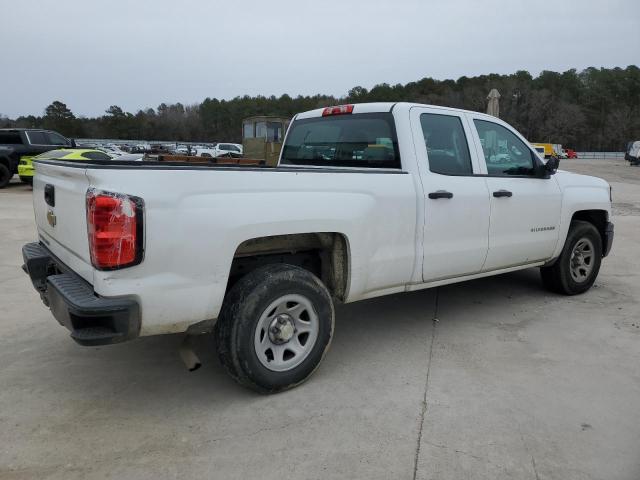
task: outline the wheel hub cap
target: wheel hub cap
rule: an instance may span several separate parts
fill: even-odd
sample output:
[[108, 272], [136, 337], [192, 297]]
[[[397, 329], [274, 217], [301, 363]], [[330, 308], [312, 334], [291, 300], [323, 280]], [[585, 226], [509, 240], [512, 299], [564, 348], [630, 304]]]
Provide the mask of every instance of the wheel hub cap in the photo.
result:
[[587, 238], [582, 238], [576, 243], [570, 259], [570, 272], [573, 280], [579, 283], [585, 282], [589, 277], [593, 269], [593, 265], [595, 253], [594, 244]]
[[260, 363], [269, 370], [280, 372], [291, 370], [301, 364], [309, 355], [313, 349], [319, 334], [319, 318], [311, 301], [305, 296], [298, 294], [287, 294], [276, 299], [264, 310], [257, 323], [254, 335], [254, 346], [256, 355]]
[[269, 336], [272, 342], [276, 344], [283, 344], [291, 340], [296, 330], [291, 316], [287, 314], [279, 314], [272, 321], [269, 328]]

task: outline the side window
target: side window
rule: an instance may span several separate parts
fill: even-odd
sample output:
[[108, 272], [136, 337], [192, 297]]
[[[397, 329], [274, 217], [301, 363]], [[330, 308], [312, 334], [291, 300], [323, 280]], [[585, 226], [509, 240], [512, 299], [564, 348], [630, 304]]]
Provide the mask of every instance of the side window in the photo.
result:
[[51, 145], [62, 146], [66, 146], [69, 144], [68, 140], [64, 137], [54, 132], [47, 132], [48, 139], [47, 143]]
[[30, 144], [35, 145], [49, 145], [48, 140], [46, 137], [45, 133], [41, 131], [29, 131], [27, 133], [29, 140]]
[[448, 175], [473, 175], [470, 153], [460, 117], [455, 116], [425, 113], [421, 115], [420, 119], [428, 156], [429, 168], [431, 172]]
[[253, 122], [247, 122], [243, 124], [243, 138], [253, 138], [254, 136], [254, 126]]
[[504, 127], [495, 123], [476, 119], [474, 122], [477, 129], [482, 147], [487, 169], [489, 175], [507, 176], [512, 175], [535, 175], [535, 167], [534, 154], [524, 142], [519, 139], [516, 135]]
[[13, 131], [0, 131], [0, 144], [9, 145], [20, 145], [23, 143], [19, 132]]

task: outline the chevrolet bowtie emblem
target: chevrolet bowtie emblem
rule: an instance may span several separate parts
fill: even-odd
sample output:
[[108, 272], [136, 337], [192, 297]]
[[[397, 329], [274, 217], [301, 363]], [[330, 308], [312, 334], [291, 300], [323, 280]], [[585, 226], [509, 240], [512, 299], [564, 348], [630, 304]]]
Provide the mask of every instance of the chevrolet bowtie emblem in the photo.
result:
[[55, 214], [54, 214], [52, 210], [48, 210], [47, 215], [47, 220], [51, 227], [55, 227], [57, 219]]

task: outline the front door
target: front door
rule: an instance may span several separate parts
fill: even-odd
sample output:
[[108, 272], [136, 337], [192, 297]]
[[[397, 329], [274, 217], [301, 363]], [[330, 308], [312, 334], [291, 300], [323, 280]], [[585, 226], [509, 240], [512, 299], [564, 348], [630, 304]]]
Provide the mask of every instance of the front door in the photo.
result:
[[489, 196], [485, 178], [473, 175], [479, 172], [479, 162], [469, 145], [470, 125], [464, 115], [446, 109], [415, 107], [411, 109], [411, 121], [417, 158], [423, 187], [424, 217], [423, 244], [423, 278], [425, 282], [477, 273], [481, 270], [488, 248], [489, 210]]
[[480, 152], [485, 163], [491, 206], [489, 236], [489, 250], [482, 271], [488, 271], [547, 260], [552, 256], [558, 240], [561, 205], [561, 191], [554, 177], [543, 178], [537, 174], [540, 161], [535, 153], [519, 135], [505, 126], [478, 116], [470, 115], [478, 136]]

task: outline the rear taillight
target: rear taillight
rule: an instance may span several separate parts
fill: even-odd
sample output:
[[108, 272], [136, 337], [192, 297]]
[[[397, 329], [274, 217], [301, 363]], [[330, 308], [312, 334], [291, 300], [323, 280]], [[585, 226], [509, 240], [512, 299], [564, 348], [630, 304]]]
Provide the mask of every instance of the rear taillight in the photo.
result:
[[112, 270], [131, 266], [141, 263], [143, 255], [143, 210], [144, 206], [142, 199], [122, 194], [89, 190], [87, 194], [87, 221], [90, 253], [93, 266], [100, 270]]
[[322, 116], [340, 115], [345, 114], [352, 114], [354, 107], [354, 105], [340, 105], [338, 106], [328, 107], [324, 108], [323, 113], [322, 111]]

